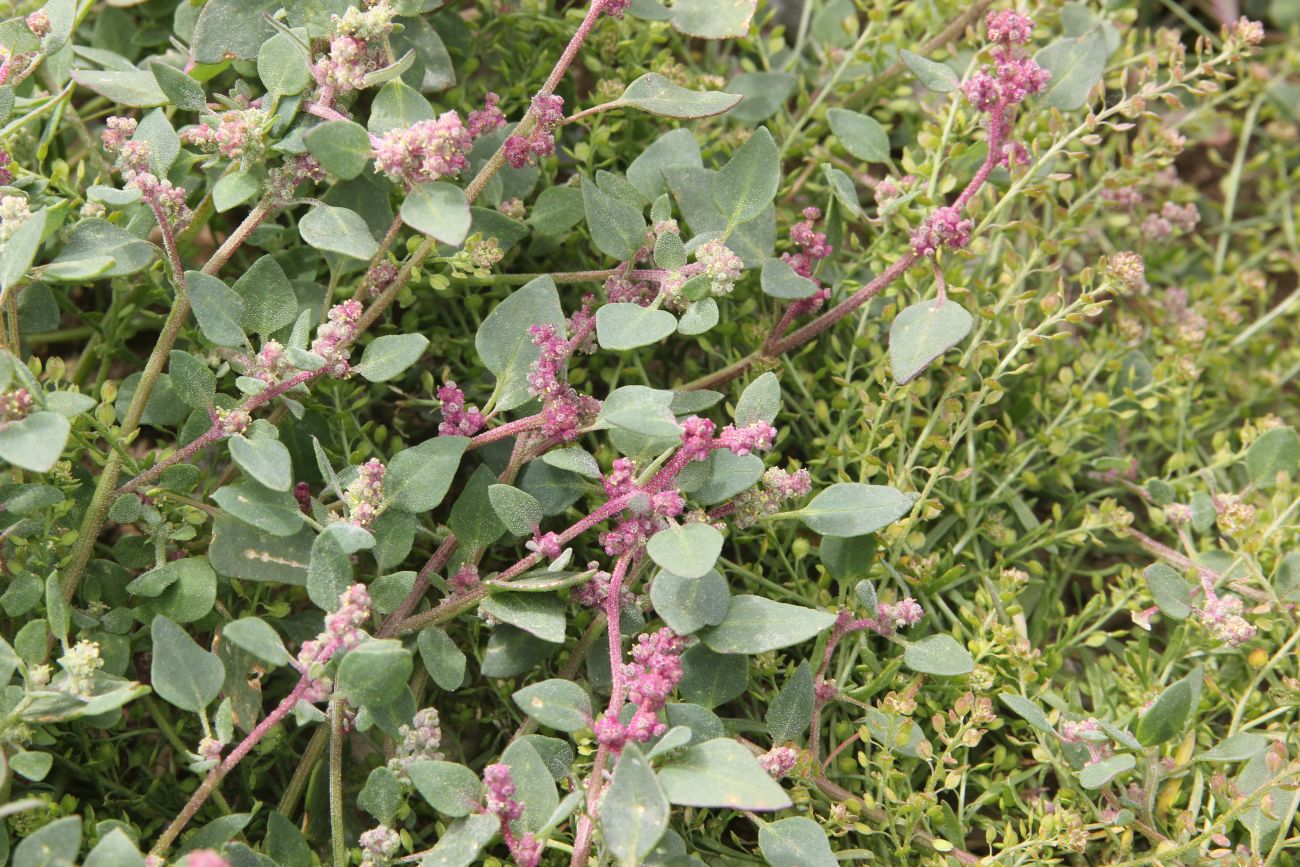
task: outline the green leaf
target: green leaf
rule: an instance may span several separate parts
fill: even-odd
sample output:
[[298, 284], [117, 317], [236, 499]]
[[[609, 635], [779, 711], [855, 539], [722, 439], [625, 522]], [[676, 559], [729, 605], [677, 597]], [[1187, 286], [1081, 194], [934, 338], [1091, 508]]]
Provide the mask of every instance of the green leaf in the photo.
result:
[[339, 666], [337, 678], [338, 687], [346, 698], [354, 704], [380, 706], [393, 701], [405, 690], [413, 668], [412, 656], [399, 641], [391, 639], [370, 639], [345, 654]]
[[102, 836], [83, 862], [83, 867], [145, 867], [146, 861], [136, 845], [123, 829], [119, 827]]
[[528, 715], [543, 725], [565, 732], [575, 732], [589, 727], [592, 716], [591, 700], [587, 693], [574, 682], [560, 679], [551, 679], [519, 689], [512, 696], [513, 701]]
[[1164, 564], [1156, 563], [1148, 567], [1144, 572], [1144, 578], [1157, 606], [1162, 613], [1176, 620], [1185, 620], [1192, 612], [1192, 602], [1190, 586], [1182, 574]]
[[42, 209], [35, 212], [14, 231], [3, 247], [3, 256], [0, 256], [0, 289], [7, 289], [16, 285], [26, 277], [40, 247], [49, 214], [48, 210]]
[[581, 183], [585, 213], [593, 242], [600, 251], [611, 258], [621, 261], [631, 260], [646, 239], [646, 222], [640, 209], [605, 192], [584, 176]]
[[501, 621], [514, 626], [544, 641], [554, 644], [562, 643], [565, 635], [565, 615], [563, 603], [556, 596], [530, 593], [502, 593], [492, 595], [484, 599], [481, 606], [484, 612]]
[[247, 438], [242, 435], [235, 435], [229, 439], [231, 456], [237, 465], [250, 477], [272, 491], [288, 491], [292, 485], [293, 470], [291, 457], [287, 448], [277, 440], [267, 436]]
[[294, 322], [298, 315], [298, 303], [292, 284], [277, 261], [271, 255], [264, 255], [252, 263], [236, 281], [233, 288], [243, 301], [242, 325], [245, 330], [266, 337]]
[[1300, 437], [1294, 427], [1280, 427], [1263, 432], [1248, 448], [1246, 456], [1246, 467], [1251, 482], [1259, 488], [1269, 489], [1278, 485], [1278, 475], [1284, 473], [1295, 480], [1300, 469]]
[[729, 591], [725, 579], [715, 570], [711, 569], [700, 578], [688, 578], [666, 571], [660, 572], [651, 584], [650, 593], [655, 612], [679, 635], [689, 635], [708, 625], [718, 625], [725, 618], [729, 605]]
[[352, 561], [341, 545], [341, 536], [333, 533], [322, 533], [314, 537], [311, 543], [310, 564], [306, 578], [306, 586], [309, 599], [323, 610], [332, 611], [339, 607], [339, 598], [353, 581]]
[[448, 245], [459, 246], [470, 232], [471, 214], [463, 189], [441, 181], [416, 185], [407, 195], [401, 206], [400, 213], [404, 222], [418, 231]]
[[658, 73], [646, 73], [630, 83], [618, 99], [614, 100], [612, 105], [631, 107], [660, 116], [683, 119], [693, 119], [719, 115], [734, 107], [743, 97], [732, 94], [714, 91], [695, 91], [679, 86]]
[[374, 99], [367, 124], [370, 134], [382, 135], [392, 129], [402, 127], [409, 127], [421, 121], [434, 119], [435, 113], [428, 101], [417, 91], [399, 80], [395, 80], [384, 85]]
[[78, 816], [70, 816], [49, 823], [37, 829], [19, 843], [13, 853], [12, 867], [74, 867], [81, 846], [82, 834], [82, 819]]
[[1047, 106], [1063, 110], [1071, 110], [1083, 107], [1091, 90], [1101, 81], [1108, 55], [1105, 33], [1099, 28], [1080, 37], [1060, 39], [1037, 52], [1034, 59], [1052, 75], [1041, 97]]
[[240, 521], [223, 517], [215, 521], [209, 555], [213, 568], [223, 576], [257, 582], [280, 583], [301, 586], [306, 583], [311, 559], [311, 550], [315, 534], [306, 528], [289, 537], [277, 537]]
[[354, 122], [346, 120], [330, 120], [322, 123], [306, 131], [303, 136], [303, 143], [326, 171], [343, 180], [354, 178], [362, 173], [370, 161], [372, 154], [370, 137], [365, 128]]
[[1112, 756], [1087, 766], [1078, 772], [1079, 781], [1083, 788], [1092, 790], [1099, 789], [1117, 775], [1132, 769], [1136, 763], [1135, 756], [1126, 753]]
[[8, 758], [10, 768], [19, 775], [33, 782], [41, 782], [48, 774], [53, 762], [53, 757], [48, 753], [28, 751], [22, 751], [14, 754]]
[[359, 364], [355, 367], [355, 371], [371, 382], [384, 382], [394, 379], [417, 362], [429, 343], [429, 339], [420, 334], [381, 335], [366, 346]]
[[312, 80], [304, 49], [287, 33], [278, 33], [260, 45], [257, 56], [257, 74], [272, 99], [301, 93]]
[[1048, 734], [1055, 735], [1056, 731], [1038, 704], [1024, 697], [1007, 693], [1001, 693], [998, 697], [1004, 704], [1036, 729]]
[[1144, 746], [1152, 746], [1172, 739], [1182, 732], [1190, 715], [1195, 709], [1194, 704], [1199, 692], [1200, 681], [1202, 677], [1201, 669], [1197, 668], [1190, 674], [1165, 688], [1148, 709], [1139, 716], [1135, 731], [1138, 741]]
[[144, 269], [155, 260], [158, 250], [153, 244], [138, 238], [119, 226], [98, 218], [84, 219], [73, 226], [61, 250], [54, 260], [40, 271], [42, 278], [49, 281], [81, 283], [90, 278], [126, 276]]
[[227, 624], [222, 630], [222, 637], [261, 660], [273, 666], [288, 665], [292, 659], [279, 636], [269, 624], [257, 617], [246, 617]]
[[749, 686], [748, 658], [743, 655], [729, 655], [716, 653], [702, 642], [688, 649], [683, 655], [683, 676], [679, 686], [682, 696], [689, 701], [707, 708], [717, 707], [743, 695]]
[[164, 177], [180, 152], [180, 139], [162, 109], [157, 109], [146, 114], [140, 121], [132, 137], [133, 141], [146, 143], [148, 150], [148, 162], [154, 173]]
[[394, 772], [387, 767], [381, 766], [371, 770], [363, 787], [357, 797], [357, 806], [369, 813], [379, 824], [391, 824], [404, 802], [404, 795], [402, 783]]
[[734, 76], [726, 86], [726, 92], [742, 95], [743, 99], [731, 112], [728, 119], [744, 123], [758, 123], [767, 119], [780, 110], [792, 94], [797, 83], [796, 75], [786, 72], [745, 72]]
[[491, 505], [497, 516], [508, 531], [517, 536], [529, 536], [538, 528], [543, 516], [541, 505], [535, 497], [510, 485], [494, 484], [488, 488], [488, 494]]
[[1272, 741], [1264, 735], [1251, 732], [1240, 732], [1226, 738], [1212, 748], [1201, 753], [1195, 757], [1197, 761], [1230, 762], [1249, 760], [1267, 749]]
[[774, 423], [781, 407], [781, 389], [776, 375], [769, 371], [759, 376], [744, 389], [736, 405], [734, 416], [736, 425], [740, 427], [748, 426], [759, 422]]
[[306, 243], [319, 250], [336, 253], [355, 259], [370, 260], [378, 250], [378, 245], [361, 216], [351, 209], [327, 205], [314, 205], [298, 223], [299, 234]]
[[933, 61], [907, 50], [903, 50], [899, 52], [905, 64], [926, 88], [936, 92], [944, 93], [953, 91], [959, 88], [961, 82], [953, 69], [946, 64]]
[[579, 188], [555, 186], [543, 188], [527, 217], [526, 222], [533, 227], [537, 234], [545, 236], [558, 236], [564, 234], [583, 221], [585, 214], [582, 192]]
[[760, 850], [771, 867], [837, 867], [838, 863], [832, 851], [825, 830], [815, 821], [806, 817], [796, 816], [760, 825], [758, 838]]
[[494, 815], [480, 813], [459, 818], [451, 824], [420, 863], [420, 867], [467, 867], [477, 861], [482, 849], [497, 835], [501, 821]]
[[198, 271], [187, 271], [185, 274], [189, 299], [201, 330], [206, 338], [218, 346], [243, 346], [248, 342], [241, 323], [244, 315], [244, 303], [242, 297], [218, 278]]
[[677, 805], [761, 811], [783, 809], [791, 806], [791, 801], [783, 789], [768, 776], [748, 749], [730, 738], [719, 738], [698, 744], [666, 760], [659, 770], [659, 780], [670, 802]]
[[141, 108], [163, 105], [169, 101], [167, 96], [156, 81], [153, 74], [147, 71], [108, 71], [79, 69], [71, 71], [71, 78], [78, 84], [121, 106]]
[[873, 118], [856, 112], [832, 107], [827, 114], [832, 131], [841, 144], [852, 156], [867, 162], [888, 162], [890, 157], [890, 146], [888, 134], [882, 125]]
[[267, 20], [277, 9], [285, 5], [283, 0], [209, 0], [204, 5], [195, 24], [191, 46], [194, 58], [202, 64], [216, 64], [231, 58], [250, 60], [256, 58], [262, 45], [277, 32]]
[[56, 412], [38, 411], [18, 421], [10, 423], [0, 431], [0, 459], [16, 467], [38, 473], [48, 472], [60, 458], [70, 433], [70, 424], [67, 418]]
[[159, 87], [174, 106], [184, 111], [193, 112], [203, 112], [206, 108], [206, 97], [202, 85], [183, 71], [155, 60], [149, 68]]
[[426, 512], [436, 507], [445, 497], [469, 442], [469, 438], [449, 436], [434, 438], [397, 453], [389, 463], [384, 488], [386, 503], [395, 508], [415, 514]]
[[190, 623], [205, 617], [212, 609], [216, 599], [217, 577], [207, 557], [187, 557], [177, 560], [170, 560], [127, 584], [127, 591], [151, 601], [143, 605], [140, 614], [161, 614], [179, 623]]
[[675, 332], [678, 326], [677, 319], [669, 312], [655, 308], [646, 308], [634, 303], [622, 302], [602, 305], [596, 312], [597, 337], [601, 347], [608, 350], [623, 351], [657, 343]]
[[481, 464], [476, 469], [455, 503], [448, 521], [448, 526], [462, 547], [468, 550], [484, 549], [502, 536], [506, 531], [491, 503], [488, 490], [497, 482], [497, 474]]
[[973, 326], [973, 317], [960, 305], [948, 299], [942, 302], [924, 301], [908, 306], [896, 316], [890, 330], [889, 346], [891, 367], [895, 381], [901, 385], [910, 382], [937, 358], [965, 338]]
[[218, 213], [223, 213], [248, 202], [261, 193], [264, 176], [260, 171], [248, 170], [237, 170], [223, 175], [214, 186], [212, 194], [213, 205]]
[[655, 563], [665, 570], [685, 578], [701, 578], [713, 568], [721, 552], [723, 541], [722, 534], [708, 523], [692, 523], [669, 528], [656, 533], [649, 541], [646, 550]]
[[738, 38], [747, 35], [757, 6], [757, 0], [676, 0], [671, 7], [671, 20], [673, 27], [683, 33], [702, 39], [717, 39]]
[[520, 821], [523, 828], [536, 832], [542, 828], [560, 804], [553, 775], [533, 742], [528, 739], [519, 739], [511, 743], [502, 754], [501, 760], [510, 767], [512, 777], [517, 789], [516, 799], [524, 805], [524, 814]]
[[690, 130], [682, 128], [664, 134], [643, 151], [627, 168], [627, 180], [650, 202], [667, 192], [667, 183], [663, 173], [664, 168], [677, 166], [703, 170], [703, 164], [699, 146]]
[[151, 622], [152, 654], [151, 684], [160, 697], [183, 710], [196, 713], [207, 707], [219, 694], [225, 679], [225, 668], [218, 656], [202, 649], [178, 624], [160, 614]]
[[[852, 537], [826, 537], [822, 539], [819, 552], [823, 564], [832, 577], [843, 582], [866, 574], [872, 565], [877, 545], [875, 536], [871, 533]], [[874, 611], [876, 603], [872, 601], [866, 608]]]
[[662, 837], [668, 825], [670, 803], [649, 762], [635, 744], [628, 743], [618, 758], [611, 781], [603, 797], [599, 813], [603, 840], [620, 864], [629, 866], [641, 864]]
[[853, 483], [836, 483], [820, 493], [806, 506], [796, 513], [807, 527], [825, 536], [853, 537], [872, 533], [896, 521], [909, 513], [918, 495], [903, 493], [891, 487]]
[[714, 177], [713, 190], [714, 201], [726, 219], [728, 231], [759, 216], [774, 199], [780, 179], [780, 162], [778, 148], [767, 127], [759, 126]]
[[180, 350], [172, 350], [170, 354], [169, 371], [177, 397], [188, 406], [194, 409], [206, 410], [212, 407], [215, 394], [216, 375], [199, 358]]
[[454, 817], [466, 816], [477, 811], [481, 803], [482, 789], [478, 776], [466, 766], [446, 761], [431, 760], [415, 762], [407, 767], [407, 773], [416, 789], [433, 808], [442, 814]]
[[767, 729], [774, 745], [798, 740], [807, 734], [811, 721], [815, 695], [811, 668], [808, 661], [803, 660], [769, 705], [766, 716]]
[[566, 320], [555, 284], [549, 276], [543, 276], [528, 283], [497, 305], [481, 324], [475, 338], [475, 347], [482, 362], [497, 378], [499, 411], [509, 411], [533, 398], [528, 390], [527, 374], [540, 355], [540, 351], [533, 343], [529, 331], [532, 326], [550, 324], [562, 328]]
[[699, 636], [702, 642], [716, 652], [726, 654], [756, 654], [785, 647], [806, 641], [834, 624], [835, 616], [830, 613], [775, 601], [755, 595], [740, 595], [731, 598], [726, 616], [720, 624], [700, 631]]
[[968, 674], [974, 670], [974, 660], [970, 653], [950, 635], [943, 633], [926, 637], [916, 642], [907, 644], [904, 654], [904, 663], [911, 669], [920, 673], [941, 676], [958, 676]]
[[787, 262], [778, 258], [769, 258], [763, 264], [760, 276], [761, 291], [770, 296], [789, 300], [809, 298], [818, 292], [818, 284], [814, 281], [797, 274]]
[[466, 656], [444, 630], [431, 626], [422, 630], [418, 637], [417, 644], [421, 658], [435, 684], [443, 690], [454, 691], [463, 684], [466, 667]]
[[691, 499], [702, 505], [715, 505], [730, 499], [750, 488], [759, 481], [765, 470], [763, 459], [755, 455], [736, 455], [725, 449], [713, 450], [705, 460], [689, 464], [678, 477], [682, 493], [690, 493]]

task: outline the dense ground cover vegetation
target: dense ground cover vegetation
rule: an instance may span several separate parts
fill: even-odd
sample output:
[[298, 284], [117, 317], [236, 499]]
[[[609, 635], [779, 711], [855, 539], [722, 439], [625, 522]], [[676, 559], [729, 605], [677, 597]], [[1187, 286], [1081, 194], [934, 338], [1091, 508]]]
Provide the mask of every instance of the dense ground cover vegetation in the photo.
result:
[[0, 49], [0, 864], [275, 867], [499, 864], [1291, 864], [1300, 841], [1300, 460], [1297, 321], [1300, 265], [1300, 5], [1294, 2], [1012, 2], [593, 0], [590, 5], [422, 0], [6, 0]]

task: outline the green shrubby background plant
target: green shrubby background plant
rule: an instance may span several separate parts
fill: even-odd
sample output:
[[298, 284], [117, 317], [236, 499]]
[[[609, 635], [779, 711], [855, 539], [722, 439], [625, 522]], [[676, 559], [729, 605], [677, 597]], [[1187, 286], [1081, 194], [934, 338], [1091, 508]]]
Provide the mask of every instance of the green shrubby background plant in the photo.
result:
[[0, 27], [0, 573], [1, 864], [36, 865], [588, 864], [1292, 864], [1297, 843], [1300, 559], [1300, 439], [1296, 432], [1300, 86], [1296, 3], [812, 2], [805, 6], [602, 0], [588, 6], [395, 0], [353, 9], [346, 0], [8, 1]]

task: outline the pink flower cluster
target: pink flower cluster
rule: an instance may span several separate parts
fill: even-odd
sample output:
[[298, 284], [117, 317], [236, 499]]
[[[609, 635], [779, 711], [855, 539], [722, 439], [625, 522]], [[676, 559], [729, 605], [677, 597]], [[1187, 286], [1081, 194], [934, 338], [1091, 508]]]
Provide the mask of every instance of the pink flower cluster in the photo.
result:
[[776, 780], [782, 779], [790, 773], [798, 759], [798, 750], [788, 746], [773, 747], [773, 748], [763, 755], [758, 757], [758, 761], [763, 770], [767, 772], [769, 776]]
[[907, 597], [893, 604], [878, 603], [875, 629], [882, 634], [890, 634], [899, 629], [912, 626], [919, 622], [924, 615], [924, 610], [914, 599]]
[[603, 5], [601, 10], [602, 14], [618, 19], [622, 18], [625, 12], [631, 6], [631, 0], [603, 0]]
[[381, 825], [361, 833], [358, 838], [358, 843], [362, 850], [362, 858], [361, 867], [387, 867], [392, 861], [392, 856], [398, 852], [401, 844], [400, 834], [385, 825]]
[[465, 563], [452, 576], [448, 582], [452, 589], [453, 593], [462, 594], [469, 592], [479, 586], [481, 579], [478, 567], [472, 563]]
[[1065, 744], [1081, 744], [1086, 747], [1089, 755], [1086, 765], [1093, 765], [1110, 756], [1112, 752], [1108, 737], [1102, 730], [1099, 722], [1092, 717], [1079, 721], [1066, 720], [1059, 724], [1059, 738]]
[[0, 186], [7, 185], [11, 183], [14, 177], [11, 170], [7, 167], [11, 164], [11, 156], [4, 148], [0, 147]]
[[543, 421], [542, 432], [545, 437], [569, 442], [577, 438], [583, 425], [600, 412], [600, 403], [592, 397], [580, 394], [567, 383], [567, 360], [577, 351], [588, 348], [595, 326], [595, 319], [590, 313], [589, 306], [591, 299], [588, 295], [581, 311], [573, 316], [570, 323], [574, 335], [566, 340], [554, 324], [532, 326], [529, 330], [533, 344], [539, 348], [539, 359], [531, 366], [528, 376], [530, 394], [541, 399], [543, 407]]
[[[319, 59], [312, 67], [312, 74], [320, 89], [319, 101], [326, 106], [332, 105], [338, 94], [361, 89], [366, 75], [382, 67], [386, 55], [382, 38], [392, 31], [393, 10], [387, 0], [380, 0], [364, 11], [351, 6], [343, 16], [333, 15], [328, 55]], [[376, 41], [372, 47], [370, 40]]]
[[208, 118], [204, 122], [188, 128], [181, 133], [180, 137], [182, 142], [247, 166], [260, 161], [264, 158], [266, 146], [265, 132], [269, 119], [268, 113], [257, 106], [245, 109], [228, 111]]
[[42, 38], [50, 32], [51, 28], [51, 22], [47, 12], [43, 9], [30, 13], [25, 20], [28, 29], [38, 38]]
[[33, 406], [33, 399], [29, 391], [23, 387], [0, 393], [0, 430], [7, 428], [9, 424], [27, 417], [31, 413]]
[[331, 685], [321, 674], [323, 667], [341, 649], [355, 648], [363, 639], [365, 634], [361, 628], [369, 618], [371, 602], [367, 589], [364, 584], [354, 584], [340, 595], [338, 610], [325, 616], [324, 629], [315, 639], [304, 642], [294, 664], [301, 674], [310, 680], [303, 700], [315, 703], [329, 697]]
[[249, 376], [268, 384], [275, 384], [295, 368], [285, 354], [283, 345], [274, 339], [270, 339], [265, 342], [255, 358], [253, 364], [248, 372]]
[[509, 766], [503, 763], [495, 763], [484, 768], [483, 777], [487, 792], [487, 812], [497, 815], [501, 824], [501, 832], [517, 867], [536, 867], [540, 862], [543, 845], [529, 832], [517, 837], [509, 825], [523, 816], [523, 805], [514, 799], [516, 789]]
[[185, 862], [185, 867], [231, 867], [229, 862], [214, 850], [210, 849], [202, 849], [189, 853]]
[[1169, 200], [1163, 206], [1159, 214], [1149, 214], [1141, 223], [1141, 232], [1144, 237], [1157, 240], [1163, 240], [1172, 236], [1176, 230], [1183, 232], [1191, 232], [1199, 222], [1200, 214], [1195, 204], [1180, 205]]
[[795, 223], [790, 230], [790, 240], [800, 248], [799, 252], [783, 254], [782, 259], [787, 262], [796, 273], [806, 278], [812, 278], [813, 271], [818, 261], [827, 257], [833, 252], [833, 248], [827, 241], [825, 233], [816, 231], [815, 226], [822, 216], [821, 210], [816, 207], [808, 207], [802, 212], [803, 220]]
[[357, 299], [352, 298], [333, 306], [328, 313], [327, 321], [319, 326], [311, 347], [311, 351], [325, 360], [326, 369], [335, 377], [346, 377], [350, 371], [348, 346], [358, 333], [358, 323], [363, 313], [362, 305]]
[[1242, 601], [1237, 597], [1232, 595], [1219, 597], [1211, 592], [1202, 609], [1196, 613], [1198, 618], [1216, 638], [1234, 647], [1249, 641], [1256, 634], [1256, 629], [1241, 616], [1244, 609]]
[[442, 738], [439, 714], [435, 708], [429, 707], [417, 712], [409, 725], [404, 724], [399, 727], [400, 742], [397, 747], [394, 757], [388, 761], [388, 768], [404, 778], [409, 767], [414, 763], [427, 760], [439, 760], [443, 757], [439, 749]]
[[360, 467], [357, 479], [352, 482], [343, 493], [343, 502], [347, 506], [350, 524], [367, 530], [379, 515], [383, 500], [383, 483], [386, 472], [386, 466], [377, 459], [372, 458]]
[[710, 292], [715, 296], [728, 295], [734, 288], [735, 283], [742, 274], [743, 261], [720, 240], [715, 239], [704, 243], [695, 251], [695, 259], [710, 280]]
[[760, 484], [743, 492], [734, 499], [735, 509], [732, 519], [735, 526], [742, 529], [753, 526], [764, 518], [777, 513], [784, 502], [795, 497], [807, 495], [811, 490], [811, 476], [805, 468], [792, 473], [774, 466], [765, 471]]
[[633, 303], [643, 306], [648, 306], [654, 300], [658, 293], [655, 287], [646, 281], [634, 280], [617, 274], [608, 278], [603, 286], [608, 302], [613, 303]]
[[1015, 46], [1026, 44], [1032, 37], [1034, 24], [1031, 19], [1013, 11], [1005, 10], [990, 13], [986, 21], [989, 37], [999, 44], [993, 50], [993, 65], [984, 65], [961, 87], [970, 103], [981, 111], [999, 114], [1023, 101], [1028, 96], [1042, 91], [1050, 79], [1050, 73], [1029, 56], [1018, 51]]
[[653, 633], [641, 635], [631, 651], [632, 662], [625, 664], [621, 673], [627, 692], [628, 701], [637, 706], [626, 727], [618, 721], [618, 711], [603, 716], [595, 725], [595, 733], [600, 743], [617, 752], [629, 739], [642, 744], [664, 733], [667, 727], [657, 716], [682, 678], [683, 672], [681, 657], [688, 640], [665, 627]]
[[482, 429], [486, 423], [483, 413], [476, 407], [466, 407], [465, 394], [454, 381], [447, 381], [437, 390], [436, 395], [441, 404], [442, 420], [439, 426], [439, 436], [472, 436]]
[[719, 444], [738, 456], [745, 456], [755, 452], [761, 452], [770, 450], [777, 432], [773, 426], [764, 421], [760, 421], [738, 428], [733, 425], [727, 425], [718, 437]]
[[912, 248], [918, 254], [924, 256], [933, 255], [940, 247], [961, 248], [968, 245], [973, 224], [971, 220], [962, 218], [959, 210], [954, 207], [946, 206], [935, 209], [913, 235], [911, 241]]
[[504, 143], [505, 158], [513, 168], [521, 168], [541, 158], [554, 154], [555, 140], [554, 132], [564, 119], [563, 98], [555, 94], [538, 94], [533, 99], [529, 112], [530, 117], [534, 119], [535, 125], [526, 137], [517, 134], [509, 136]]
[[[574, 588], [572, 595], [573, 600], [584, 606], [596, 609], [603, 609], [608, 599], [612, 577], [609, 572], [600, 570], [589, 581]], [[625, 585], [620, 592], [620, 608], [624, 608], [632, 604], [635, 600], [635, 594]], [[595, 561], [588, 563], [588, 569], [595, 569], [597, 565]]]
[[152, 173], [149, 163], [149, 147], [145, 142], [131, 140], [137, 125], [134, 119], [122, 117], [110, 117], [107, 121], [107, 128], [102, 135], [102, 142], [106, 150], [117, 155], [117, 166], [121, 172], [126, 186], [140, 192], [143, 201], [154, 209], [157, 215], [174, 230], [188, 221], [190, 214], [185, 202], [185, 192], [167, 180], [159, 178]]
[[471, 134], [455, 111], [447, 111], [438, 118], [421, 121], [409, 127], [398, 127], [385, 132], [374, 144], [376, 170], [408, 188], [456, 174], [468, 167], [467, 155], [472, 145]]
[[471, 112], [468, 117], [468, 129], [471, 137], [476, 138], [493, 132], [506, 124], [506, 119], [499, 105], [500, 98], [494, 91], [486, 94], [484, 107]]

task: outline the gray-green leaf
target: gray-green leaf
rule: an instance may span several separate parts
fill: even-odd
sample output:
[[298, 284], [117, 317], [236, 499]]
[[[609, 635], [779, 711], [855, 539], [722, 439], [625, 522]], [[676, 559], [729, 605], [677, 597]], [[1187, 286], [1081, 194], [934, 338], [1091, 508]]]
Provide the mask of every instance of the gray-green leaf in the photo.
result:
[[703, 629], [698, 633], [702, 642], [717, 653], [728, 654], [756, 654], [800, 643], [813, 637], [833, 624], [836, 617], [828, 612], [779, 602], [755, 595], [738, 595], [730, 600], [726, 616], [718, 626]]
[[701, 578], [713, 568], [722, 549], [723, 537], [713, 526], [703, 523], [691, 523], [663, 530], [653, 536], [647, 546], [647, 552], [656, 564], [668, 571], [686, 578]]
[[758, 216], [773, 201], [779, 183], [780, 171], [779, 152], [773, 137], [766, 127], [760, 126], [714, 177], [713, 194], [715, 202], [727, 221], [728, 231]]
[[917, 495], [901, 492], [891, 487], [856, 483], [836, 483], [820, 493], [806, 506], [796, 513], [807, 527], [825, 536], [851, 537], [869, 534], [890, 524], [907, 514], [915, 502]]
[[420, 232], [450, 246], [459, 246], [465, 239], [469, 232], [471, 224], [471, 212], [463, 190], [456, 186], [441, 181], [416, 185], [407, 195], [400, 208], [401, 219], [408, 225]]
[[624, 747], [615, 767], [612, 779], [601, 804], [600, 815], [603, 840], [622, 866], [642, 864], [646, 855], [653, 849], [667, 828], [670, 809], [668, 798], [648, 761], [634, 743]]
[[889, 344], [891, 367], [895, 381], [904, 384], [911, 381], [933, 361], [966, 337], [973, 325], [973, 318], [962, 306], [950, 300], [940, 302], [924, 301], [911, 305], [899, 312], [891, 326]]
[[225, 680], [225, 667], [216, 655], [202, 649], [178, 624], [160, 614], [151, 622], [152, 656], [151, 680], [154, 690], [165, 700], [183, 710], [198, 713], [217, 697]]
[[904, 653], [904, 662], [909, 668], [920, 673], [941, 676], [958, 676], [968, 674], [974, 669], [974, 660], [970, 653], [949, 634], [939, 633], [909, 644]]

